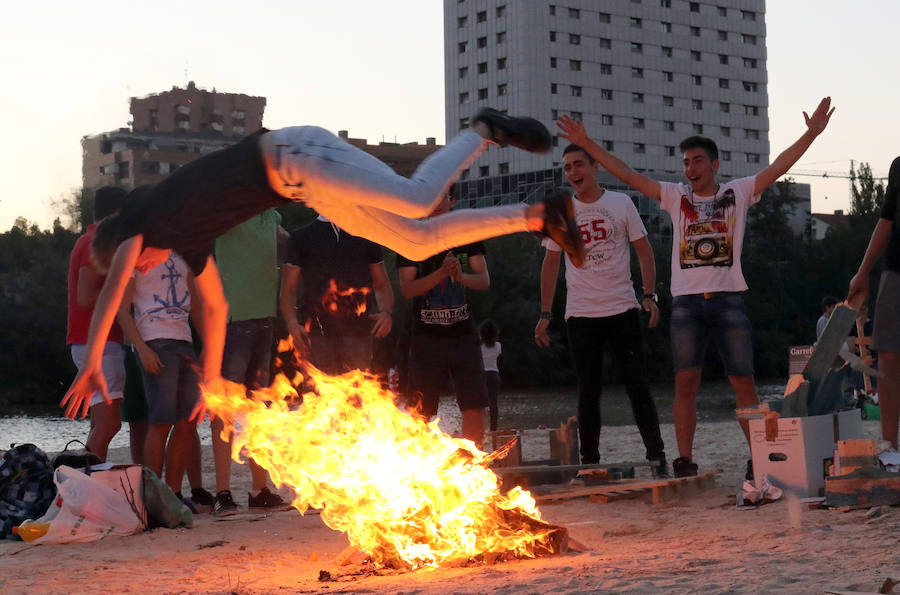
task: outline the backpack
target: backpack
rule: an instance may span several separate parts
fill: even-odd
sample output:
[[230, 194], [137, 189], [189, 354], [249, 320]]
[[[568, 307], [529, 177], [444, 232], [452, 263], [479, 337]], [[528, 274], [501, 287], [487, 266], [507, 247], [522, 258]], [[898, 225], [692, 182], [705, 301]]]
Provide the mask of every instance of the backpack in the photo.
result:
[[53, 470], [46, 454], [33, 444], [20, 444], [7, 451], [0, 462], [0, 539], [18, 539], [12, 533], [12, 528], [29, 519], [36, 519], [42, 516], [50, 506], [56, 494], [56, 487], [53, 480]]

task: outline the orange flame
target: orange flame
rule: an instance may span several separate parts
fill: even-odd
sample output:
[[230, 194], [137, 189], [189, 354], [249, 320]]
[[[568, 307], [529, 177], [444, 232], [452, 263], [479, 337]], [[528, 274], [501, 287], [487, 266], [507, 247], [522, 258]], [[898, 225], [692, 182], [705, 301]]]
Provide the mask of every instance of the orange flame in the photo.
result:
[[[394, 406], [394, 395], [382, 389], [377, 378], [357, 370], [338, 376], [328, 376], [307, 363], [300, 365], [316, 389], [303, 395], [302, 405], [292, 405], [298, 395], [291, 383], [280, 373], [270, 388], [253, 392], [249, 399], [243, 386], [225, 381], [216, 391], [204, 386], [203, 397], [211, 413], [225, 420], [227, 432], [234, 428], [233, 457], [239, 462], [241, 451], [268, 470], [273, 481], [294, 488], [294, 505], [301, 513], [312, 507], [321, 510], [321, 518], [329, 527], [347, 533], [351, 545], [368, 554], [377, 566], [423, 567], [470, 560], [487, 553], [532, 557], [536, 550], [545, 551], [553, 526], [542, 523], [532, 495], [517, 487], [502, 495], [497, 476], [487, 467], [490, 457], [470, 441], [452, 438], [440, 431], [436, 421], [427, 424]], [[522, 523], [523, 517], [537, 522]]]
[[339, 303], [342, 298], [348, 298], [354, 309], [354, 313], [358, 317], [366, 312], [366, 297], [370, 291], [370, 287], [354, 288], [351, 287], [343, 290], [339, 290], [334, 279], [330, 279], [328, 288], [323, 294], [321, 300], [322, 305], [325, 310], [332, 313], [336, 313], [339, 309]]

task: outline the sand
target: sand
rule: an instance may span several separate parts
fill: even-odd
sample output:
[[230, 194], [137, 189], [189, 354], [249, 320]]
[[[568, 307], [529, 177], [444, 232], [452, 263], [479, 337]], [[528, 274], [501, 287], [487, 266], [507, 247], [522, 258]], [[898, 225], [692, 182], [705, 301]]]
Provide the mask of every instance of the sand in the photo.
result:
[[[301, 516], [295, 509], [261, 516], [247, 512], [223, 519], [197, 514], [193, 529], [158, 529], [127, 537], [115, 537], [88, 544], [30, 546], [21, 542], [0, 541], [0, 593], [86, 593], [109, 592], [171, 593], [385, 593], [408, 594], [497, 593], [639, 593], [666, 592], [821, 593], [831, 590], [877, 591], [886, 578], [900, 579], [900, 512], [889, 507], [881, 517], [867, 522], [866, 511], [811, 510], [797, 500], [787, 499], [753, 509], [736, 509], [730, 499], [741, 482], [748, 453], [736, 422], [700, 422], [694, 455], [702, 470], [722, 469], [717, 488], [656, 506], [646, 498], [601, 504], [583, 498], [541, 505], [545, 520], [567, 527], [573, 537], [587, 546], [589, 551], [545, 558], [466, 567], [361, 576], [350, 573], [359, 566], [337, 568], [332, 561], [348, 544], [345, 536], [326, 527], [318, 515]], [[643, 450], [635, 427], [604, 427], [600, 446], [608, 461], [636, 460]], [[249, 476], [246, 466], [235, 465], [233, 486], [237, 503], [244, 507]], [[674, 452], [673, 426], [663, 425], [663, 437]], [[211, 456], [204, 460], [207, 487], [213, 482]], [[878, 422], [864, 422], [866, 434], [873, 438], [878, 434]], [[319, 582], [322, 569], [341, 577], [339, 581]], [[128, 463], [128, 451], [116, 450], [111, 458]]]

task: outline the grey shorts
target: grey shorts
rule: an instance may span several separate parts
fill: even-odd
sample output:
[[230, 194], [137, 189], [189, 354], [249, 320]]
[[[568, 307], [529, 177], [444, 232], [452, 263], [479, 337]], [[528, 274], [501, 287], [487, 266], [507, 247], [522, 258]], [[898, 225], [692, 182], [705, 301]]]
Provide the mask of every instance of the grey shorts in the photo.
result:
[[874, 325], [872, 345], [873, 350], [880, 352], [887, 352], [900, 353], [900, 274], [893, 271], [884, 271], [881, 276], [875, 310]]

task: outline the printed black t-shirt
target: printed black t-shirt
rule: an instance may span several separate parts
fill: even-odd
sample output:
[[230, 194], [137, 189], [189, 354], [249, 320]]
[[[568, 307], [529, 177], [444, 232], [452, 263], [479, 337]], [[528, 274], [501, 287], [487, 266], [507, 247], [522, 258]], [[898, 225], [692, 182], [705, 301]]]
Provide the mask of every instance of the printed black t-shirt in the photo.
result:
[[[466, 288], [461, 284], [447, 277], [424, 295], [415, 297], [412, 301], [413, 323], [412, 334], [430, 334], [434, 336], [459, 336], [475, 333], [466, 298]], [[416, 267], [416, 278], [425, 277], [441, 267], [446, 253], [441, 253], [421, 262], [412, 261], [398, 254], [396, 267]], [[452, 252], [460, 262], [464, 272], [471, 272], [469, 261], [472, 256], [486, 254], [483, 242], [477, 242], [452, 249]]]
[[196, 275], [203, 271], [208, 256], [213, 253], [214, 242], [217, 237], [236, 225], [270, 208], [283, 206], [291, 202], [270, 188], [258, 138], [269, 130], [262, 129], [232, 146], [201, 157], [181, 167], [171, 175], [132, 200], [126, 200], [120, 215], [121, 227], [121, 241], [140, 233], [144, 235], [144, 245], [175, 250], [183, 257]]
[[286, 263], [300, 267], [303, 287], [298, 303], [301, 324], [310, 323], [310, 332], [336, 333], [347, 335], [364, 335], [370, 333], [369, 315], [378, 311], [373, 291], [370, 265], [383, 262], [383, 251], [381, 246], [364, 238], [352, 235], [328, 222], [318, 219], [292, 233], [287, 248]]

